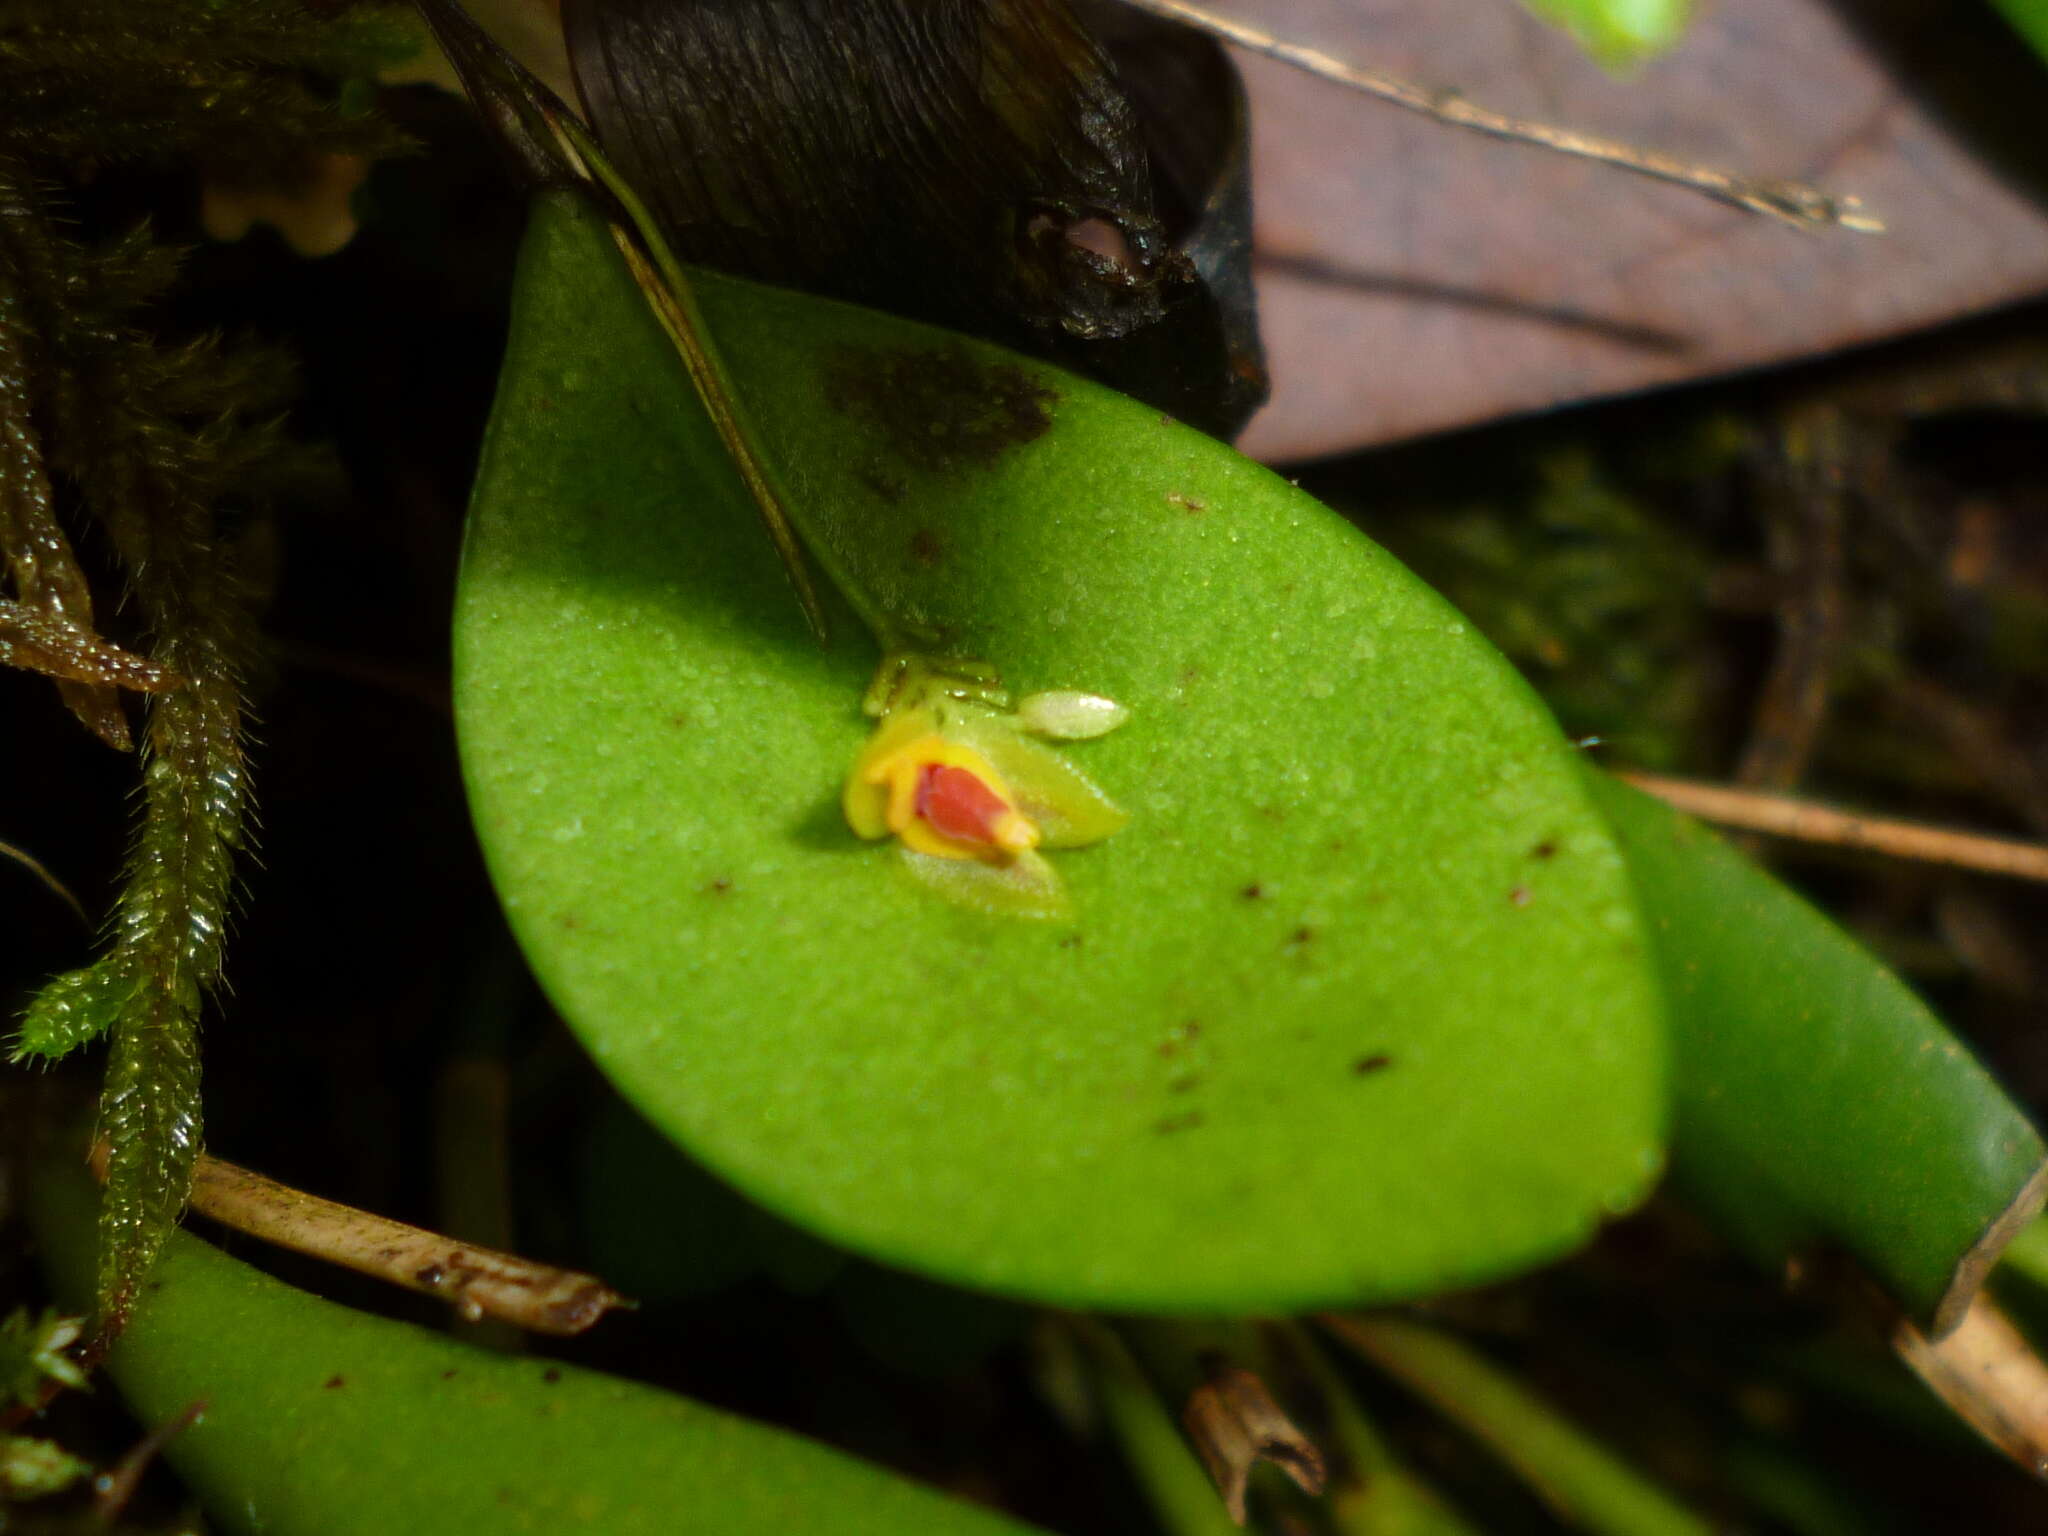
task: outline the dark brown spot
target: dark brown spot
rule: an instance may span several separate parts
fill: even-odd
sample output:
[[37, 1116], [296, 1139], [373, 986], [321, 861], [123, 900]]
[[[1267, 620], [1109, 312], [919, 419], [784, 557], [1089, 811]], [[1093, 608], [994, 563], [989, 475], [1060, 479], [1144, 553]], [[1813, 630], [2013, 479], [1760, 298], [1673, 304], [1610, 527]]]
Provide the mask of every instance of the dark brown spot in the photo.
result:
[[550, 1384], [558, 1383], [561, 1379], [561, 1370], [551, 1367], [543, 1372], [542, 1378], [545, 1383]]
[[1309, 945], [1316, 937], [1314, 930], [1306, 925], [1297, 928], [1290, 937], [1290, 943], [1299, 946]]
[[1509, 894], [1509, 900], [1512, 905], [1518, 908], [1527, 906], [1531, 899], [1531, 893], [1526, 887], [1517, 886]]
[[426, 1288], [436, 1288], [442, 1285], [446, 1278], [446, 1273], [440, 1264], [430, 1263], [416, 1270], [413, 1277], [416, 1283]]
[[573, 913], [563, 913], [558, 916], [559, 925], [565, 930], [577, 930], [580, 926], [580, 916]]
[[707, 888], [713, 895], [724, 895], [732, 889], [732, 883], [728, 878], [720, 877], [712, 880]]
[[1254, 882], [1244, 886], [1240, 894], [1245, 900], [1260, 900], [1265, 894], [1261, 884]]
[[1550, 839], [1537, 843], [1531, 851], [1531, 856], [1540, 860], [1547, 860], [1555, 856], [1557, 849], [1556, 843]]
[[921, 470], [939, 474], [993, 466], [1008, 450], [1035, 440], [1051, 428], [1051, 407], [1059, 397], [1034, 372], [1010, 362], [985, 362], [957, 342], [934, 348], [837, 347], [824, 367], [824, 393], [830, 407], [877, 433], [897, 456]]
[[336, 1390], [345, 1386], [345, 1380], [339, 1373], [332, 1376], [322, 1384], [326, 1390]]
[[1375, 1053], [1358, 1059], [1352, 1066], [1352, 1071], [1356, 1074], [1362, 1076], [1370, 1075], [1386, 1069], [1392, 1065], [1392, 1056], [1386, 1053]]
[[1179, 506], [1189, 513], [1199, 513], [1205, 511], [1207, 506], [1206, 502], [1177, 492], [1167, 494], [1166, 499], [1169, 503]]
[[906, 483], [898, 478], [864, 470], [856, 474], [859, 481], [881, 499], [892, 504], [900, 501], [907, 489]]
[[1058, 947], [1065, 949], [1079, 948], [1083, 942], [1083, 935], [1077, 933], [1064, 936], [1058, 942]]
[[451, 1380], [456, 1378], [459, 1374], [457, 1369], [450, 1368], [443, 1371], [441, 1374], [441, 1380]]
[[1205, 1117], [1201, 1110], [1192, 1110], [1182, 1114], [1161, 1119], [1155, 1125], [1155, 1131], [1159, 1134], [1165, 1135], [1195, 1128], [1201, 1125]]
[[681, 729], [688, 728], [691, 722], [686, 714], [678, 713], [670, 716], [669, 723], [671, 727]]
[[909, 542], [909, 552], [912, 560], [921, 567], [930, 568], [939, 564], [944, 557], [945, 549], [944, 542], [936, 532], [927, 528], [918, 528]]

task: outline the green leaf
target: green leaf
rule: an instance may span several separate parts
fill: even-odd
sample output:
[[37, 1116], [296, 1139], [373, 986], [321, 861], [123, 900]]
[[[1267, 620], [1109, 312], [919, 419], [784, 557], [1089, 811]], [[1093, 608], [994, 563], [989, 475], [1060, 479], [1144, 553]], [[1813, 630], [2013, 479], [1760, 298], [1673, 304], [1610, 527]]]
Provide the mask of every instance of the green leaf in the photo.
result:
[[1843, 1250], [1857, 1258], [1917, 1322], [1938, 1334], [1953, 1326], [2005, 1244], [2041, 1206], [2045, 1148], [2025, 1116], [1908, 987], [1820, 914], [1702, 827], [1641, 793], [1590, 769], [1586, 775], [1622, 842], [1652, 927], [1672, 1012], [1675, 1106], [1672, 1165], [1680, 1183], [1767, 1267], [1776, 1270], [1822, 1246]]
[[1524, 7], [1546, 22], [1569, 32], [1596, 60], [1611, 68], [1621, 68], [1640, 62], [1677, 44], [1689, 18], [1692, 0], [1523, 0]]
[[2048, 62], [2048, 0], [1992, 0], [1997, 8], [2044, 60]]
[[1069, 915], [1049, 920], [948, 901], [891, 843], [855, 838], [840, 808], [841, 785], [871, 733], [859, 703], [879, 656], [846, 606], [819, 648], [678, 367], [596, 225], [554, 200], [537, 207], [469, 536], [457, 612], [457, 719], [479, 835], [517, 935], [554, 1002], [637, 1108], [706, 1166], [779, 1215], [889, 1265], [1013, 1296], [1133, 1310], [1273, 1310], [1425, 1293], [1540, 1263], [1637, 1201], [1658, 1168], [1663, 1115], [1661, 1019], [1623, 868], [1560, 736], [1528, 689], [1456, 614], [1341, 519], [1214, 441], [1095, 385], [905, 321], [705, 276], [701, 299], [811, 547], [865, 611], [949, 654], [993, 663], [1015, 694], [1081, 689], [1129, 706], [1128, 724], [1057, 750], [1130, 816], [1094, 846], [1051, 851]]
[[57, 975], [40, 989], [24, 1014], [13, 1043], [11, 1060], [18, 1063], [29, 1058], [55, 1061], [101, 1037], [117, 1023], [141, 984], [132, 970], [124, 964], [103, 962]]
[[[174, 1235], [107, 1367], [140, 1421], [159, 1424], [203, 1397], [204, 1418], [171, 1441], [165, 1453], [223, 1530], [279, 1536], [382, 1536], [395, 1532], [460, 1532], [467, 1536], [576, 1531], [622, 1536], [683, 1530], [816, 1533], [820, 1536], [1013, 1536], [1026, 1528], [925, 1490], [817, 1445], [648, 1387], [545, 1360], [480, 1351], [443, 1335], [337, 1306], [282, 1284], [183, 1233]], [[89, 1300], [94, 1260], [90, 1192], [70, 1170], [51, 1170], [33, 1187], [31, 1216], [60, 1292]]]

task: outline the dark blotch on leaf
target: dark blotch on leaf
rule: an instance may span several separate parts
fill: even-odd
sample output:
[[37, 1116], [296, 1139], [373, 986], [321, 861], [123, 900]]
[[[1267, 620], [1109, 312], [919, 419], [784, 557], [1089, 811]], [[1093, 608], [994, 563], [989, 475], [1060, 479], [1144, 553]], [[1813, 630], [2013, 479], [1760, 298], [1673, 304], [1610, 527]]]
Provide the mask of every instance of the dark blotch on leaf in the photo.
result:
[[856, 475], [859, 481], [883, 501], [893, 504], [901, 500], [907, 489], [905, 482], [895, 477], [864, 471]]
[[1386, 1053], [1376, 1053], [1361, 1058], [1353, 1063], [1352, 1070], [1356, 1075], [1367, 1076], [1384, 1070], [1392, 1065], [1392, 1057]]
[[323, 1385], [325, 1389], [330, 1390], [341, 1389], [345, 1384], [345, 1378], [339, 1374], [331, 1376]]
[[983, 363], [959, 343], [934, 348], [904, 349], [843, 346], [834, 350], [825, 366], [825, 397], [831, 408], [876, 431], [895, 454], [914, 467], [933, 474], [993, 466], [1006, 451], [1041, 438], [1051, 426], [1051, 408], [1059, 396], [1030, 371], [1013, 363]]
[[561, 1380], [561, 1373], [559, 1369], [551, 1367], [543, 1371], [542, 1380], [548, 1384], [555, 1384]]

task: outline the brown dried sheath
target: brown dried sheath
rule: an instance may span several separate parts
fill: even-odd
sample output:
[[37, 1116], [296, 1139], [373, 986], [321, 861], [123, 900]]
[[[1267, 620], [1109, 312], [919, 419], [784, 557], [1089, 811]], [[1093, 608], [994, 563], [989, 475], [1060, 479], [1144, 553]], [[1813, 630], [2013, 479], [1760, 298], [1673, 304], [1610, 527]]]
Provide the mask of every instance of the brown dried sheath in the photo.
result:
[[[563, 16], [579, 87], [600, 143], [645, 199], [682, 258], [962, 329], [1077, 367], [1224, 436], [1235, 431], [1263, 395], [1263, 375], [1245, 304], [1232, 324], [1157, 209], [1153, 165], [1162, 163], [1106, 52], [1065, 0], [877, 0], [854, 7], [831, 0], [569, 0]], [[1140, 60], [1166, 31], [1120, 31], [1119, 55]], [[1178, 197], [1184, 219], [1210, 210], [1207, 186]], [[1233, 95], [1221, 91], [1216, 106], [1228, 118]]]

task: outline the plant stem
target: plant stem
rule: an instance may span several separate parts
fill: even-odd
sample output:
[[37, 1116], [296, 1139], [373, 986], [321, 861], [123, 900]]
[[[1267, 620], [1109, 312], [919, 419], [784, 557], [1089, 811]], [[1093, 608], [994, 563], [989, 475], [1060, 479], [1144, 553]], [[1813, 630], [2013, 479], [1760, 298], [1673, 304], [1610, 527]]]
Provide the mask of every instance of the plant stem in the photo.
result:
[[1336, 1336], [1469, 1432], [1515, 1470], [1565, 1521], [1601, 1536], [1711, 1536], [1714, 1527], [1682, 1506], [1548, 1404], [1446, 1332], [1383, 1315], [1326, 1315], [1319, 1320]]

